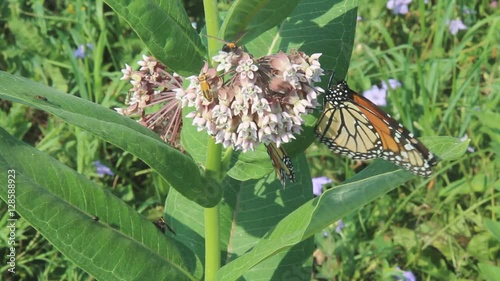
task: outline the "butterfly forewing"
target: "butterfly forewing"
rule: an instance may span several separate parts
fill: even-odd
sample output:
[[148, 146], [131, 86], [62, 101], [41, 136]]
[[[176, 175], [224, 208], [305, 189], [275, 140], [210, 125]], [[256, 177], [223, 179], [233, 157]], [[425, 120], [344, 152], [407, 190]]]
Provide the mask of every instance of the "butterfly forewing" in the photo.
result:
[[[375, 158], [380, 154], [381, 146], [378, 140], [379, 136], [375, 130], [369, 126], [368, 122], [359, 112], [355, 111], [349, 105], [342, 109], [338, 108], [330, 108], [324, 111], [316, 128], [316, 133], [322, 143], [326, 144], [329, 148], [335, 152], [349, 157], [355, 159], [363, 160]], [[358, 116], [363, 121], [356, 123], [352, 121], [352, 116]], [[328, 131], [323, 129], [328, 127]]]

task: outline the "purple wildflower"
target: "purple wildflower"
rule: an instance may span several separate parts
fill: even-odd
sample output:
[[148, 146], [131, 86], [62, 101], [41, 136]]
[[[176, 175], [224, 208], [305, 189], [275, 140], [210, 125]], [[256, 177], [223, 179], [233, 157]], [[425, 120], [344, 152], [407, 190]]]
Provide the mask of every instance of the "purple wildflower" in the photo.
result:
[[416, 278], [414, 274], [410, 271], [405, 271], [404, 270], [403, 275], [406, 280], [407, 281], [416, 281]]
[[402, 276], [404, 277], [404, 279], [398, 276], [396, 276], [397, 280], [400, 281], [416, 281], [416, 278], [414, 274], [410, 271], [403, 271], [398, 267], [396, 267], [398, 271], [402, 271]]
[[335, 233], [336, 232], [339, 234], [341, 234], [343, 228], [345, 228], [345, 225], [342, 219], [341, 219], [337, 221], [337, 225], [335, 229]]
[[387, 99], [386, 101], [387, 94], [387, 90], [383, 88], [384, 87], [380, 88], [376, 85], [373, 85], [372, 88], [363, 92], [363, 96], [370, 100], [371, 101], [375, 104], [379, 106], [386, 106], [387, 104]]
[[82, 59], [87, 56], [90, 56], [90, 54], [94, 47], [93, 44], [89, 43], [87, 43], [86, 46], [82, 45], [79, 45], [78, 48], [73, 51], [73, 53], [74, 57], [78, 59]]
[[384, 81], [383, 80], [381, 84], [382, 88], [383, 89], [388, 90], [389, 88], [393, 90], [401, 86], [402, 86], [401, 82], [395, 79], [388, 79], [388, 84]]
[[389, 10], [392, 10], [395, 15], [400, 14], [404, 15], [404, 14], [408, 13], [408, 4], [412, 3], [411, 2], [411, 0], [388, 0], [386, 6]]
[[323, 185], [326, 184], [331, 183], [332, 181], [332, 180], [325, 176], [324, 177], [320, 177], [312, 178], [313, 188], [313, 193], [315, 196], [319, 196], [322, 194], [323, 190]]
[[459, 30], [466, 30], [467, 28], [464, 24], [460, 19], [455, 19], [457, 20], [453, 20], [449, 21], [449, 28], [450, 32], [452, 35], [456, 35], [457, 34]]
[[104, 177], [102, 176], [107, 175], [114, 176], [114, 174], [109, 167], [108, 167], [104, 165], [99, 161], [94, 161], [93, 163], [96, 168], [96, 172], [100, 177]]

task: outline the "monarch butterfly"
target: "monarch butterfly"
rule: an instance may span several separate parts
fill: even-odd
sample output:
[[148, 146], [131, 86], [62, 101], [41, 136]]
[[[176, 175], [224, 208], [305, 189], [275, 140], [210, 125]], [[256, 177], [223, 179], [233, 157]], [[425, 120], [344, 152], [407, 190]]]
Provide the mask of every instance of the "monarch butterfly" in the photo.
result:
[[163, 233], [165, 233], [167, 228], [172, 234], [176, 235], [176, 233], [171, 226], [167, 224], [163, 217], [158, 218], [153, 224]]
[[278, 148], [275, 143], [272, 142], [266, 145], [267, 152], [270, 157], [275, 171], [284, 189], [286, 184], [287, 177], [292, 183], [295, 182], [295, 174], [293, 170], [293, 165], [291, 160], [282, 146]]
[[353, 159], [363, 160], [377, 158], [385, 159], [417, 175], [428, 176], [432, 173], [431, 168], [437, 161], [435, 156], [402, 125], [367, 99], [350, 89], [344, 80], [335, 86], [331, 88], [331, 78], [328, 89], [325, 93], [325, 105], [324, 110], [315, 128], [315, 132], [320, 141], [325, 144], [333, 151], [339, 154], [347, 156]]

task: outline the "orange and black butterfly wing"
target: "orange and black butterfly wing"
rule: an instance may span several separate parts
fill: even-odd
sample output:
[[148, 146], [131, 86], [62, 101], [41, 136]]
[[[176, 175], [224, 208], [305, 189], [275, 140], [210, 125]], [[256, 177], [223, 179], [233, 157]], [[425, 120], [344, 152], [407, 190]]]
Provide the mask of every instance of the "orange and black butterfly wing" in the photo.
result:
[[370, 121], [349, 97], [349, 92], [341, 87], [334, 87], [325, 92], [325, 103], [324, 110], [317, 123], [315, 130], [316, 135], [322, 143], [326, 145], [334, 152], [358, 160], [364, 160], [376, 158], [382, 153], [382, 144], [379, 134]]
[[429, 176], [432, 172], [431, 167], [437, 163], [437, 159], [433, 153], [429, 151], [427, 147], [414, 137], [412, 133], [401, 124], [370, 101], [357, 93], [353, 93], [353, 99], [363, 113], [370, 121], [380, 136], [383, 147], [383, 151], [380, 157], [408, 170], [418, 175], [425, 176]]
[[369, 122], [369, 121], [351, 102], [346, 102], [340, 107], [336, 107], [329, 103], [326, 104], [323, 112], [316, 126], [315, 132], [320, 141], [326, 145], [334, 152], [351, 158], [357, 160], [366, 160], [378, 157], [382, 151], [382, 144], [379, 136], [377, 132]]
[[291, 182], [295, 182], [295, 175], [292, 162], [290, 158], [287, 154], [285, 150], [282, 146], [278, 148], [275, 143], [270, 143], [266, 146], [267, 152], [271, 159], [271, 161], [277, 176], [282, 185], [284, 189], [286, 184], [286, 178]]

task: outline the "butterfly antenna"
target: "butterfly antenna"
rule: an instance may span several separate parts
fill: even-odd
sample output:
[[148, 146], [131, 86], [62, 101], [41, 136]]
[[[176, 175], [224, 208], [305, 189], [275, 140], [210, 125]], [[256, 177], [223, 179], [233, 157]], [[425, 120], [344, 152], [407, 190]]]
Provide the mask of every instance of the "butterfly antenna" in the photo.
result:
[[332, 70], [332, 73], [329, 79], [328, 85], [328, 89], [331, 89], [332, 87], [333, 81], [335, 77], [335, 72], [336, 71]]

